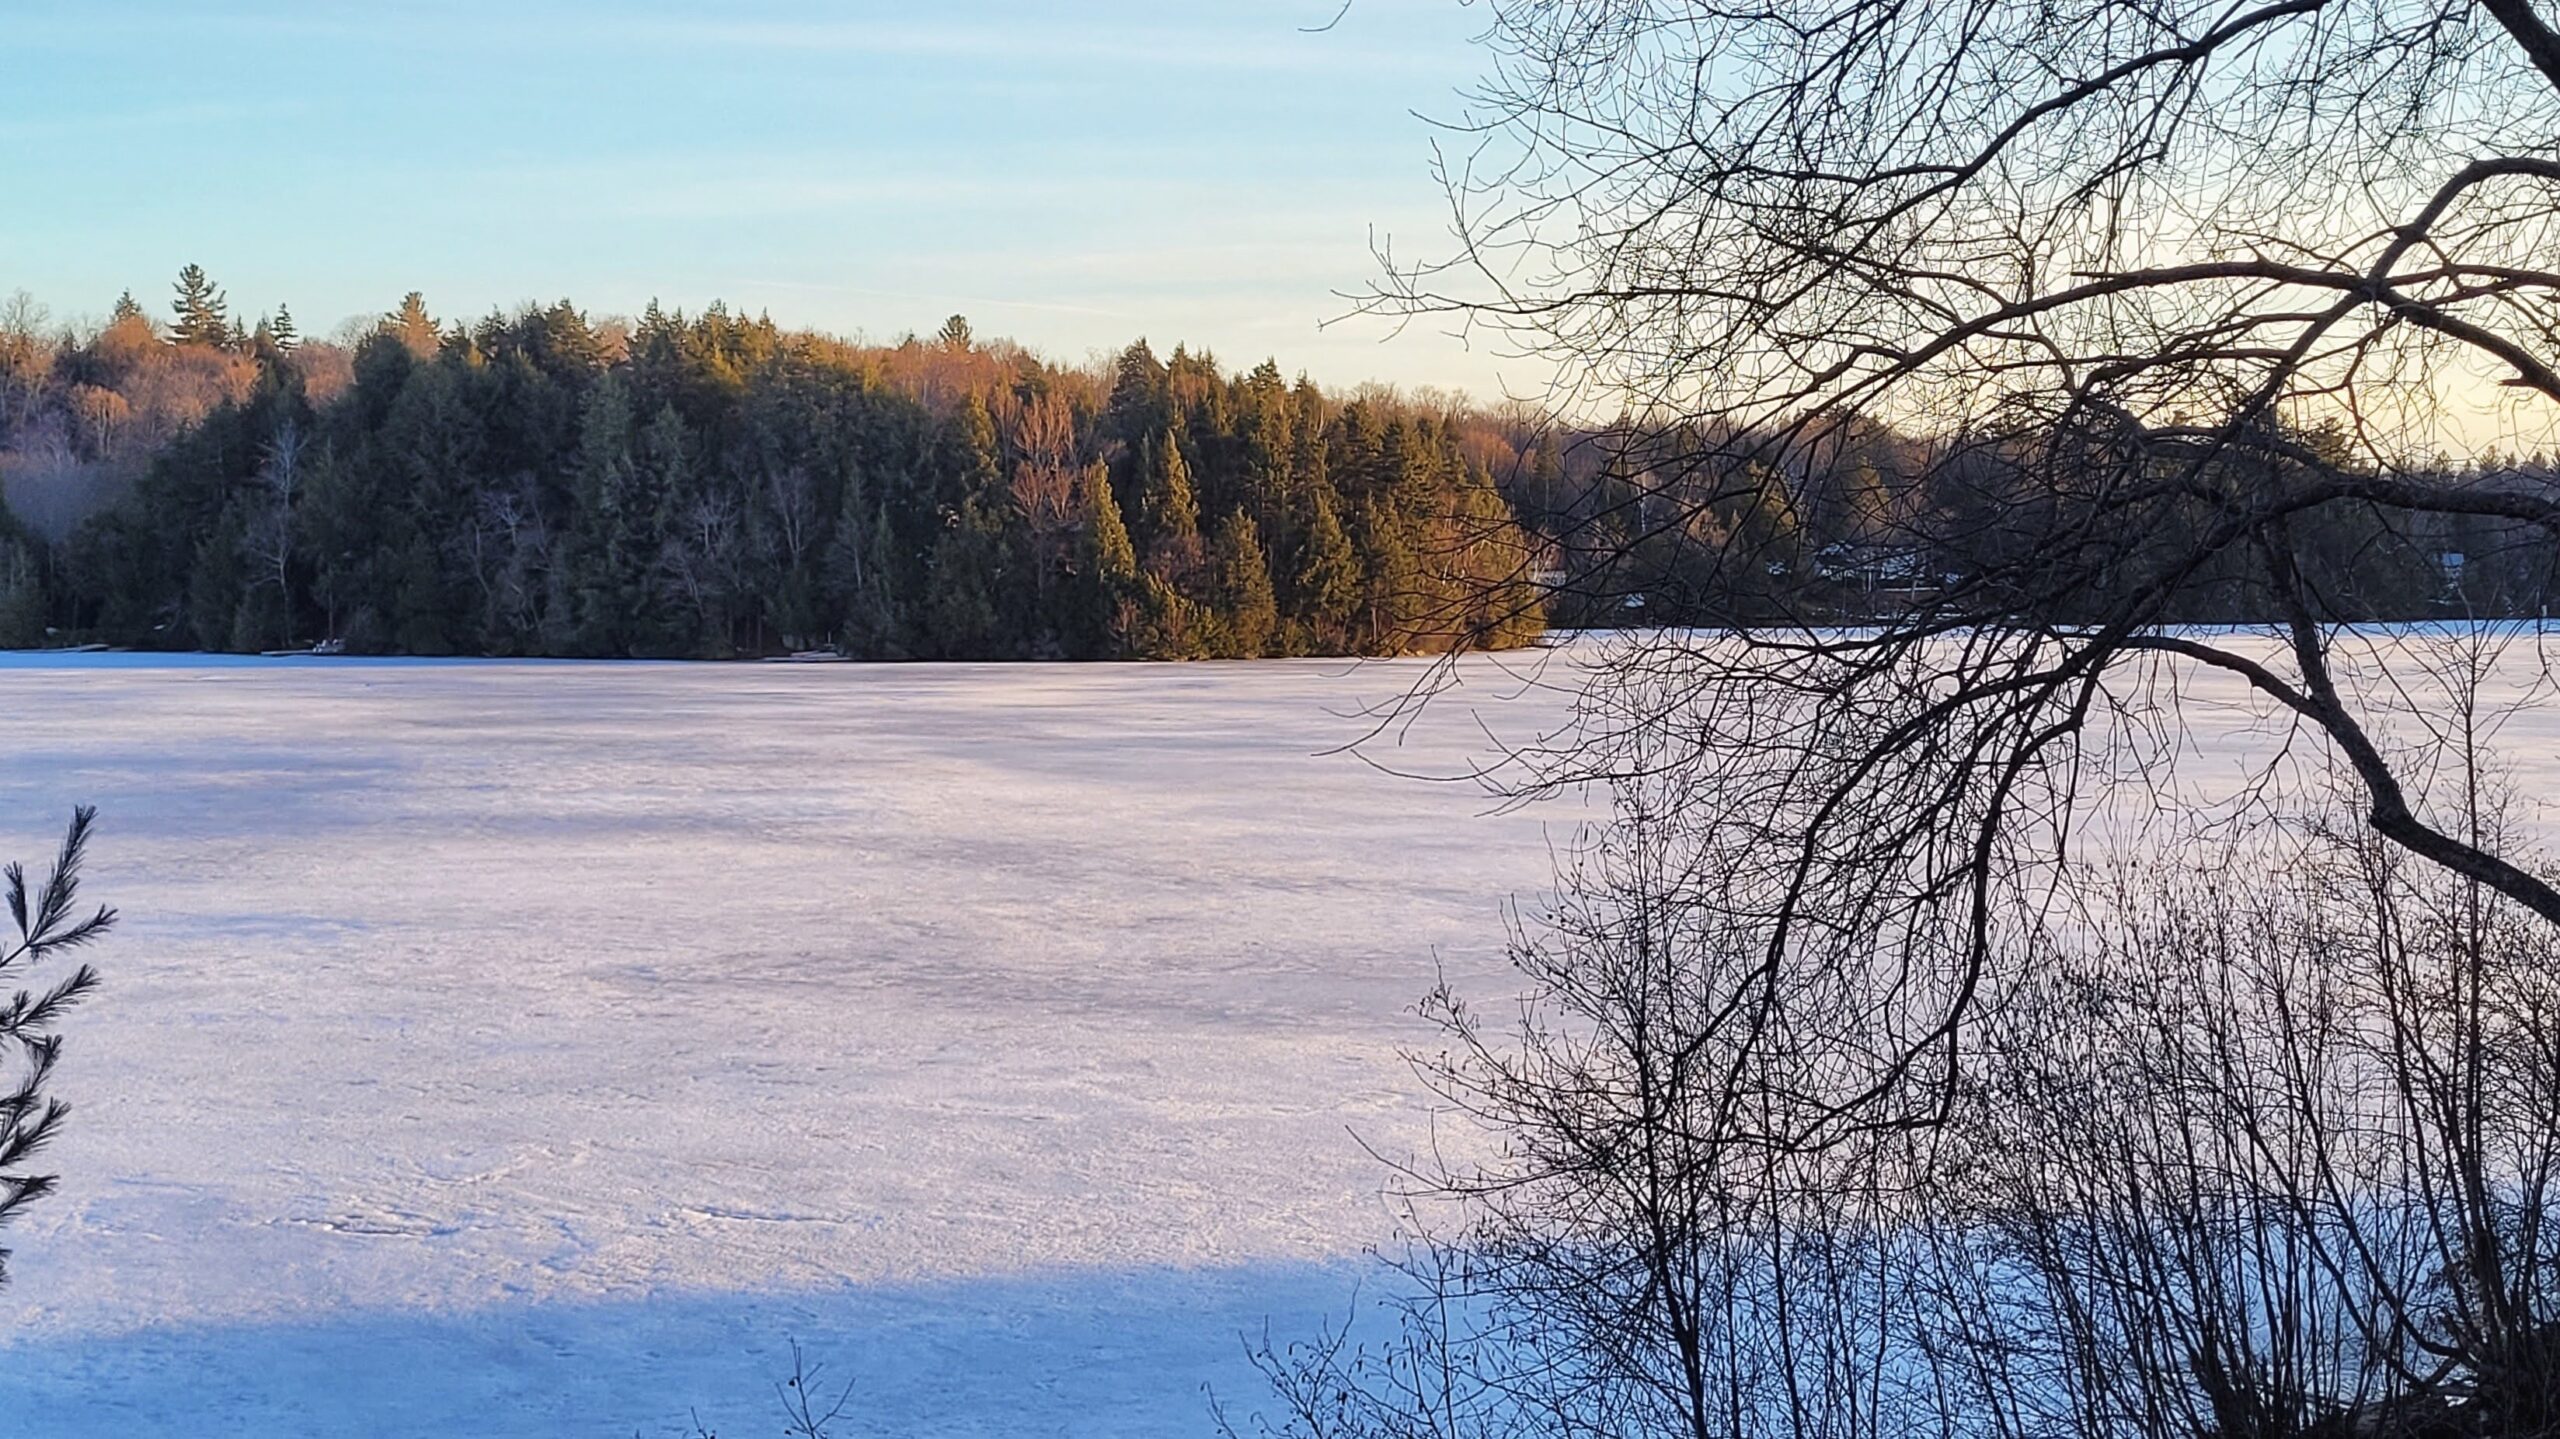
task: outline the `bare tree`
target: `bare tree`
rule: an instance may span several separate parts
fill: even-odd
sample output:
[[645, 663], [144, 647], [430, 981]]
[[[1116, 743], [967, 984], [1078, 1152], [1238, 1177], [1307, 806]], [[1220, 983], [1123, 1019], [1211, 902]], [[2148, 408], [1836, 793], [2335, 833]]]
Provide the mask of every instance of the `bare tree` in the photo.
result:
[[[1493, 7], [1493, 69], [1444, 160], [1460, 247], [1447, 260], [1392, 269], [1371, 303], [1382, 312], [1491, 329], [1571, 375], [1554, 400], [1612, 414], [1614, 498], [1576, 512], [1558, 541], [1596, 556], [1578, 581], [1605, 588], [1648, 542], [1692, 547], [1729, 572], [1791, 572], [1811, 562], [1786, 537], [1821, 477], [1884, 426], [1905, 439], [1916, 501], [1866, 507], [1859, 530], [1915, 577], [1857, 627], [1784, 585], [1723, 632], [1624, 645], [1575, 731], [1529, 757], [1527, 789], [1669, 763], [1701, 777], [1695, 802], [1752, 818], [1758, 843], [1732, 849], [1766, 900], [1766, 1002], [1798, 941], [1894, 957], [1895, 991], [1878, 997], [1872, 1072], [1801, 1133], [1940, 1122], [1966, 1064], [1959, 1039], [2005, 936], [2068, 869], [2073, 816], [2118, 784], [2149, 787], [2178, 748], [2181, 717], [2161, 676], [2204, 665], [2243, 679], [2358, 777], [2367, 822], [2383, 838], [2560, 926], [2560, 890], [2421, 800], [2429, 749], [2395, 750], [2372, 700], [2411, 662], [2389, 637], [2341, 627], [2372, 615], [2383, 540], [2480, 522], [2560, 541], [2560, 490], [2544, 475], [2447, 467], [2436, 442], [2492, 422], [2542, 436], [2560, 416], [2560, 376], [2546, 359], [2560, 311], [2548, 239], [2560, 217], [2560, 40], [2529, 5], [2351, 0], [2149, 6], [2009, 0], [1954, 8], [1842, 0], [1773, 7], [1670, 0], [1509, 0]], [[2176, 628], [2197, 617], [2253, 621], [2262, 640]]]
[[672, 592], [680, 596], [692, 610], [705, 633], [727, 635], [731, 599], [741, 590], [744, 540], [737, 502], [724, 492], [708, 492], [678, 514], [660, 558]]
[[281, 645], [293, 645], [293, 594], [291, 578], [296, 502], [301, 489], [303, 460], [310, 441], [293, 419], [284, 420], [267, 446], [259, 476], [264, 492], [242, 534], [243, 553], [255, 565], [258, 586], [273, 585], [279, 599]]
[[[1402, 1314], [1458, 1314], [1367, 1350], [1263, 1351], [1303, 1434], [2270, 1435], [2550, 1434], [2560, 1350], [2549, 1178], [2560, 1121], [2544, 1019], [2560, 926], [2553, 872], [2483, 798], [2494, 766], [2481, 677], [2502, 665], [2528, 704], [2551, 693], [2537, 626], [2437, 637], [2366, 627], [2391, 558], [2478, 525], [2552, 552], [2560, 491], [2532, 470], [2445, 463], [2444, 443], [2554, 433], [2560, 41], [2528, 4], [2275, 0], [2267, 5], [1496, 0], [1493, 71], [1445, 158], [1459, 247], [1446, 261], [1392, 267], [1375, 309], [1491, 331], [1559, 366], [1558, 408], [1610, 416], [1590, 503], [1551, 507], [1577, 584], [1642, 599], [1647, 547], [1684, 548], [1755, 596], [1714, 633], [1632, 635], [1608, 649], [1573, 726], [1520, 756], [1522, 792], [1606, 782], [1632, 807], [1522, 951], [1530, 1008], [1508, 1033], [1443, 1000], [1453, 1059], [1424, 1067], [1495, 1157], [1414, 1167], [1415, 1199], [1457, 1206], [1456, 1228], [1429, 1226]], [[2279, 737], [2235, 797], [2202, 816], [2177, 781], [2191, 733], [2182, 688], [2214, 672], [2255, 692]], [[1828, 504], [1850, 517], [1867, 605], [1849, 614], [1809, 579], [1803, 522]], [[1898, 474], [1838, 493], [1881, 432], [1896, 437]]]
[[[2410, 855], [2315, 796], [2259, 824], [2197, 820], [2046, 905], [2037, 927], [2004, 934], [1963, 1030], [1965, 1054], [1930, 1125], [1840, 1124], [1832, 1117], [1897, 1045], [1879, 1019], [1893, 960], [1834, 945], [1791, 945], [1774, 1004], [1763, 971], [1771, 912], [1737, 846], [1747, 833], [1700, 809], [1676, 770], [1618, 782], [1616, 820], [1570, 859], [1554, 902], [1520, 926], [1513, 950], [1527, 993], [1508, 1024], [1442, 990], [1427, 1006], [1447, 1041], [1416, 1063], [1463, 1125], [1399, 1171], [1419, 1237], [1387, 1302], [1392, 1321], [1254, 1349], [1279, 1401], [1263, 1432], [1295, 1436], [1643, 1435], [2173, 1439], [2560, 1434], [2560, 1047], [2560, 938], [2522, 905]], [[2448, 799], [2519, 856], [2495, 792], [2458, 767], [2440, 776]]]
[[1064, 395], [1047, 390], [1020, 406], [1009, 441], [1016, 457], [1010, 487], [1013, 504], [1031, 536], [1037, 599], [1045, 612], [1058, 573], [1063, 567], [1083, 518], [1078, 501], [1079, 466], [1073, 409]]
[[15, 445], [18, 431], [34, 421], [53, 383], [58, 337], [50, 331], [51, 313], [23, 289], [0, 299], [0, 445]]

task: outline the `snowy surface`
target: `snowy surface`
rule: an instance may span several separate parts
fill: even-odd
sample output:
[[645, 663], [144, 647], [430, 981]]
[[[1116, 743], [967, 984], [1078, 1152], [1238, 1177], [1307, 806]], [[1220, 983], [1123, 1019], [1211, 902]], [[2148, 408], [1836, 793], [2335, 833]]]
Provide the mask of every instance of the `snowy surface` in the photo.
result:
[[[858, 1387], [849, 1434], [1174, 1435], [1209, 1429], [1203, 1386], [1253, 1400], [1240, 1334], [1299, 1335], [1351, 1303], [1362, 1249], [1394, 1234], [1375, 1158], [1425, 1141], [1429, 1122], [1398, 1048], [1427, 1039], [1409, 1009], [1440, 965], [1477, 994], [1502, 993], [1499, 902], [1547, 881], [1550, 844], [1590, 814], [1568, 802], [1494, 814], [1477, 788], [1398, 777], [1339, 751], [1421, 673], [1414, 665], [764, 666], [158, 662], [106, 656], [0, 663], [0, 852], [39, 859], [75, 801], [103, 807], [91, 892], [127, 914], [100, 960], [109, 986], [73, 1026], [61, 1087], [80, 1109], [54, 1160], [66, 1189], [10, 1234], [15, 1277], [0, 1301], [0, 1435], [519, 1436], [689, 1433], [689, 1411], [732, 1438], [778, 1430], [769, 1398], [790, 1338]], [[1415, 726], [1366, 748], [1394, 767], [1455, 776], [1491, 754], [1479, 721], [1521, 740], [1562, 718], [1564, 698], [1481, 662]], [[2228, 680], [2197, 677], [2185, 700], [2205, 732], [2182, 769], [2236, 778], [2282, 736]], [[2529, 807], [2560, 794], [2560, 716], [2518, 678], [2502, 741]]]
[[[0, 667], [10, 731], [0, 781], [6, 853], [38, 859], [75, 801], [103, 808], [89, 891], [126, 915], [100, 962], [109, 985], [75, 1023], [60, 1086], [79, 1111], [51, 1162], [67, 1185], [10, 1234], [15, 1279], [0, 1295], [0, 1435], [661, 1435], [699, 1414], [723, 1435], [765, 1432], [788, 1337], [858, 1385], [861, 1433], [1184, 1434], [1207, 1429], [1203, 1383], [1246, 1393], [1242, 1332], [1298, 1333], [1351, 1299], [1350, 1259], [1394, 1231], [1365, 1142], [1392, 1152], [1427, 1133], [1400, 1047], [1425, 1037], [1409, 1011], [1439, 964], [1498, 986], [1501, 899], [1547, 879], [1547, 836], [1580, 817], [1562, 806], [1495, 816], [1480, 789], [1399, 778], [1338, 751], [1420, 673], [1411, 665], [877, 667], [167, 662], [102, 658]], [[1483, 664], [1409, 732], [1367, 746], [1382, 762], [1453, 775], [1486, 750], [1477, 718], [1525, 735], [1564, 705]]]

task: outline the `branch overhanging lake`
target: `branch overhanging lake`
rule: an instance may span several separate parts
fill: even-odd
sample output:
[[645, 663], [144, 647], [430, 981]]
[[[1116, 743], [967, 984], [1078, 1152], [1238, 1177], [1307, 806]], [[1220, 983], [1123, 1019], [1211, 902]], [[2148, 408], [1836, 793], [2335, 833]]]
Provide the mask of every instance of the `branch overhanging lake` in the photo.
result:
[[[1905, 438], [1908, 461], [1861, 524], [1866, 606], [1852, 614], [1805, 585], [1766, 585], [1706, 637], [1670, 635], [1619, 650], [1580, 727], [1528, 756], [1532, 787], [1675, 765], [1700, 772], [1696, 796], [1756, 859], [1773, 985], [1788, 946], [1828, 946], [1884, 971], [1873, 1072], [1840, 1093], [1840, 1123], [1931, 1123], [1944, 1085], [1903, 1093], [1910, 1077], [1951, 1073], [2000, 916], [2030, 915], [2068, 855], [2075, 806], [2117, 780], [2156, 784], [2178, 721], [2157, 696], [2163, 665], [2208, 665], [2239, 676], [2314, 737], [2360, 788], [2382, 837], [2560, 926], [2560, 889], [2432, 812], [2340, 643], [2407, 554], [2445, 561], [2479, 541], [2560, 556], [2560, 486], [2549, 473], [2447, 465], [2441, 445], [2492, 422], [2529, 437], [2560, 434], [2560, 41], [2530, 5], [2366, 0], [1909, 6], [1854, 0], [1772, 7], [1655, 0], [1503, 0], [1487, 32], [1497, 66], [1455, 124], [1442, 162], [1457, 245], [1436, 263], [1390, 267], [1368, 308], [1482, 331], [1559, 367], [1555, 407], [1620, 415], [1597, 432], [1609, 493], [1563, 511], [1553, 538], [1599, 603], [1645, 603], [1650, 549], [1688, 551], [1699, 570], [1744, 581], [1818, 565], [1788, 537], [1816, 482], [1885, 428]], [[2091, 724], [2150, 735], [2138, 754], [2092, 754]], [[2183, 628], [2220, 617], [2252, 621], [2251, 637]]]

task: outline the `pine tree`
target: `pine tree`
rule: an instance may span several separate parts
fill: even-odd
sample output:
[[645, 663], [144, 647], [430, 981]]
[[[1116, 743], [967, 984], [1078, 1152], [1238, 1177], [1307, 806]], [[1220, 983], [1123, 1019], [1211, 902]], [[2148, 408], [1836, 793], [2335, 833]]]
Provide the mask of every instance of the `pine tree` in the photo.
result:
[[1257, 658], [1269, 653], [1278, 625], [1278, 613], [1267, 561], [1254, 522], [1240, 510], [1230, 511], [1217, 532], [1212, 561], [1214, 575], [1213, 610], [1217, 625], [1219, 654], [1231, 658]]
[[198, 265], [190, 264], [180, 270], [174, 286], [176, 297], [173, 307], [177, 320], [171, 338], [176, 344], [225, 347], [232, 343], [233, 337], [227, 313], [227, 299]]
[[116, 325], [145, 318], [145, 311], [128, 288], [122, 293], [112, 309], [110, 323]]
[[955, 313], [946, 319], [937, 333], [936, 340], [944, 349], [955, 352], [967, 352], [972, 348], [973, 336], [969, 321], [962, 315]]
[[276, 350], [289, 356], [299, 345], [299, 333], [288, 306], [280, 304], [274, 316], [265, 322], [271, 342]]

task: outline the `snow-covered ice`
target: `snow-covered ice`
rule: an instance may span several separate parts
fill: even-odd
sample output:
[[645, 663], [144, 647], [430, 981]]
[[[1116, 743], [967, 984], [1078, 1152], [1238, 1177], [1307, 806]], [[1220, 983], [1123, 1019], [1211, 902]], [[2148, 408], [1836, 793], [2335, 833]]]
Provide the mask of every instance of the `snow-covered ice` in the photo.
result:
[[[79, 1108], [51, 1162], [67, 1183], [12, 1233], [14, 1279], [0, 1294], [0, 1435], [659, 1435], [700, 1417], [721, 1433], [758, 1433], [790, 1338], [858, 1386], [859, 1433], [1196, 1434], [1208, 1427], [1203, 1382], [1247, 1392], [1240, 1334], [1301, 1331], [1351, 1297], [1350, 1259], [1393, 1232], [1374, 1158], [1426, 1132], [1400, 1046], [1423, 1036], [1409, 1009], [1440, 965], [1498, 983], [1501, 898], [1542, 884], [1562, 806], [1498, 816], [1479, 789], [1395, 777], [1336, 750], [1370, 728], [1358, 711], [1411, 685], [1414, 666], [757, 666], [143, 662], [105, 658], [0, 667], [10, 727], [0, 786], [8, 853], [39, 860], [75, 801], [102, 807], [89, 891], [127, 916], [99, 960], [109, 985], [73, 1024], [59, 1087]], [[1477, 716], [1526, 734], [1563, 707], [1483, 662], [1410, 731], [1368, 747], [1397, 766], [1455, 775], [1485, 751]]]
[[[100, 961], [109, 985], [73, 1022], [60, 1089], [79, 1109], [52, 1161], [66, 1187], [9, 1235], [15, 1276], [0, 1301], [0, 1435], [521, 1436], [766, 1432], [788, 1340], [857, 1385], [850, 1434], [1197, 1435], [1210, 1427], [1203, 1385], [1251, 1401], [1242, 1334], [1300, 1335], [1351, 1303], [1363, 1247], [1394, 1235], [1375, 1157], [1424, 1142], [1430, 1121], [1398, 1048], [1428, 1038], [1409, 1008], [1440, 966], [1481, 995], [1504, 993], [1499, 902], [1547, 882], [1551, 840], [1593, 815], [1573, 800], [1496, 813], [1478, 788], [1394, 776], [1341, 751], [1421, 670], [1313, 662], [1183, 666], [741, 666], [165, 661], [104, 656], [1, 662], [0, 850], [40, 860], [74, 802], [103, 807], [90, 891], [127, 915]], [[1415, 724], [1367, 747], [1398, 768], [1454, 776], [1491, 755], [1484, 731], [1524, 739], [1562, 718], [1564, 698], [1481, 660]], [[2185, 701], [2211, 734], [2181, 762], [2210, 778], [2278, 741], [2233, 681], [2196, 676]], [[2501, 735], [2528, 803], [2560, 796], [2560, 716], [2537, 702]]]

